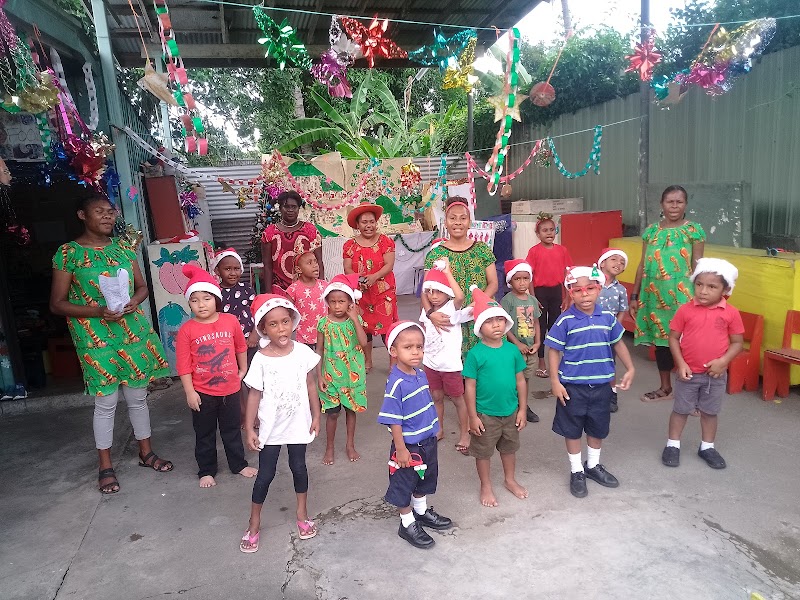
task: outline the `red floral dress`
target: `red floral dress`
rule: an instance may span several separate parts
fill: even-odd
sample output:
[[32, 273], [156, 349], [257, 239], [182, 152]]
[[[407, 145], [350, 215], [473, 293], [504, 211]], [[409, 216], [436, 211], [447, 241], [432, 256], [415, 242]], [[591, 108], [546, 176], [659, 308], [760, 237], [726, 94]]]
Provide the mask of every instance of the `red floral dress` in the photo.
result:
[[328, 310], [322, 295], [329, 282], [318, 279], [310, 288], [299, 279], [290, 285], [286, 292], [288, 297], [296, 307], [301, 316], [300, 323], [296, 332], [296, 340], [305, 344], [312, 345], [317, 344], [317, 325], [319, 320], [327, 314]]
[[[295, 267], [294, 261], [295, 257], [294, 247], [298, 238], [305, 237], [310, 241], [316, 239], [318, 235], [316, 227], [311, 222], [304, 222], [299, 229], [289, 232], [284, 232], [279, 229], [276, 224], [271, 224], [266, 227], [262, 235], [262, 242], [271, 244], [273, 281], [273, 293], [284, 295], [286, 290], [294, 281]], [[265, 262], [270, 257], [261, 257]]]
[[[359, 301], [366, 332], [372, 335], [384, 334], [391, 324], [398, 320], [395, 277], [393, 272], [389, 272], [372, 286], [361, 290], [363, 295]], [[366, 247], [362, 246], [353, 239], [346, 241], [343, 248], [343, 259], [351, 259], [353, 272], [361, 276], [369, 275], [377, 272], [385, 266], [384, 255], [395, 252], [395, 244], [388, 236], [380, 234], [377, 240], [372, 246]]]

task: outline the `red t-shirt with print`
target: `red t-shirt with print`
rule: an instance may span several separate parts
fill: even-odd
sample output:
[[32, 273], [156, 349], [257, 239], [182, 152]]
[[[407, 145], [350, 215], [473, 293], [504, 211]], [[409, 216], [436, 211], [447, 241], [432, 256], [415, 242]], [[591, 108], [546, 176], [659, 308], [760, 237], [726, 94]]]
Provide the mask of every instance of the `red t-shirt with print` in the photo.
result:
[[241, 389], [241, 383], [238, 374], [237, 354], [246, 352], [247, 348], [246, 341], [237, 318], [230, 314], [218, 313], [218, 319], [211, 323], [200, 323], [192, 318], [182, 325], [176, 338], [176, 348], [177, 372], [178, 376], [191, 374], [194, 389], [198, 392], [214, 396], [225, 396], [236, 393]]

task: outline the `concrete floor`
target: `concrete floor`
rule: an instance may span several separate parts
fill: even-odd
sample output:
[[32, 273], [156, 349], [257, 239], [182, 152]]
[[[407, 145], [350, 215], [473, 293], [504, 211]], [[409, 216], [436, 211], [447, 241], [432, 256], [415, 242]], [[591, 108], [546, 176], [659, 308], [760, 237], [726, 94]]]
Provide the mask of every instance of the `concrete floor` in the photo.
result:
[[[123, 405], [117, 420], [116, 466], [122, 492], [105, 498], [96, 491], [96, 468], [91, 425], [92, 408], [82, 407], [2, 417], [0, 425], [0, 599], [143, 599], [179, 596], [191, 600], [226, 598], [253, 599], [493, 598], [560, 598], [747, 599], [752, 591], [771, 599], [800, 598], [800, 518], [797, 435], [800, 407], [796, 393], [781, 403], [764, 403], [754, 394], [744, 393], [728, 398], [722, 414], [717, 446], [729, 464], [727, 470], [712, 471], [696, 455], [700, 424], [693, 418], [684, 433], [682, 467], [670, 470], [659, 463], [671, 403], [642, 404], [637, 397], [655, 386], [655, 369], [639, 348], [634, 351], [638, 375], [632, 391], [622, 396], [601, 461], [622, 481], [619, 489], [606, 489], [589, 482], [589, 497], [575, 500], [568, 492], [568, 464], [563, 441], [550, 430], [554, 409], [553, 398], [530, 401], [543, 420], [523, 431], [517, 478], [531, 491], [528, 500], [517, 500], [503, 489], [498, 458], [493, 464], [499, 507], [491, 509], [479, 506], [474, 461], [454, 451], [454, 410], [446, 413], [447, 438], [440, 447], [440, 486], [432, 501], [438, 511], [453, 518], [457, 526], [446, 533], [433, 533], [437, 547], [428, 551], [416, 550], [397, 537], [398, 516], [381, 499], [386, 487], [389, 436], [376, 420], [387, 372], [385, 350], [379, 348], [369, 383], [370, 411], [358, 421], [357, 444], [363, 459], [353, 465], [344, 458], [343, 426], [335, 466], [322, 466], [323, 439], [309, 446], [310, 506], [321, 532], [314, 540], [299, 541], [294, 527], [294, 495], [284, 453], [264, 510], [260, 551], [251, 555], [240, 554], [237, 543], [247, 523], [252, 482], [221, 469], [215, 489], [198, 489], [191, 420], [179, 384], [151, 398], [155, 451], [176, 463], [175, 471], [164, 475], [136, 467], [136, 447]], [[412, 317], [416, 303], [412, 298], [401, 299], [401, 314]], [[545, 389], [545, 382], [537, 379], [533, 391]]]

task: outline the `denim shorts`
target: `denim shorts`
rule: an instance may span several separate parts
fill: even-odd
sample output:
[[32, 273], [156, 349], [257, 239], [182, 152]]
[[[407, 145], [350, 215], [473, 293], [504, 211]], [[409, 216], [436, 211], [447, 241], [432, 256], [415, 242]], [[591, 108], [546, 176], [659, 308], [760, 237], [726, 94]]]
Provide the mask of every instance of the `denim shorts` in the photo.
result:
[[[418, 443], [405, 445], [409, 452], [419, 454], [426, 467], [424, 478], [420, 478], [416, 471], [413, 467], [399, 468], [389, 475], [389, 485], [385, 497], [386, 502], [400, 508], [410, 507], [412, 495], [425, 496], [436, 492], [438, 479], [438, 457], [436, 436], [432, 435]], [[395, 451], [395, 446], [393, 441], [390, 447], [389, 458]]]

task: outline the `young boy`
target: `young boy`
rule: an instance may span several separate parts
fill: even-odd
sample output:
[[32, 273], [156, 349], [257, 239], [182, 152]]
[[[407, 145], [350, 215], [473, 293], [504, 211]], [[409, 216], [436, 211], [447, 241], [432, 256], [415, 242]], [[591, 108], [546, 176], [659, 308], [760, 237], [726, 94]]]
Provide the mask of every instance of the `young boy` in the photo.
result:
[[435, 542], [422, 527], [443, 530], [452, 527], [451, 519], [440, 515], [427, 505], [427, 495], [435, 493], [438, 479], [437, 437], [440, 426], [425, 373], [420, 367], [423, 359], [424, 335], [420, 325], [410, 321], [398, 321], [389, 328], [386, 341], [390, 354], [396, 361], [389, 374], [383, 404], [378, 417], [379, 423], [389, 426], [391, 434], [389, 486], [384, 499], [399, 508], [401, 523], [397, 534], [416, 548], [431, 548]]
[[[461, 309], [465, 295], [451, 273], [448, 258], [442, 258], [440, 263], [441, 269], [435, 267], [426, 274], [422, 286], [422, 292], [430, 300], [431, 308], [427, 313], [423, 310], [419, 319], [424, 328], [425, 342], [423, 365], [440, 423], [439, 439], [443, 438], [444, 408], [444, 395], [449, 396], [454, 404], [458, 417], [460, 433], [458, 441], [455, 445], [456, 450], [466, 456], [469, 449], [469, 432], [468, 417], [464, 400], [464, 386], [461, 372], [463, 367], [461, 356], [462, 332], [460, 325], [472, 319], [472, 308]], [[452, 328], [438, 330], [427, 316], [437, 311], [448, 315]]]
[[727, 464], [714, 446], [718, 416], [726, 387], [728, 365], [742, 349], [744, 328], [739, 311], [727, 303], [726, 298], [731, 295], [738, 275], [736, 267], [725, 260], [713, 258], [700, 258], [691, 277], [694, 284], [694, 299], [679, 307], [670, 324], [669, 347], [676, 363], [677, 376], [674, 386], [674, 406], [670, 416], [667, 445], [662, 454], [662, 463], [672, 468], [680, 465], [680, 438], [689, 414], [700, 411], [702, 440], [697, 454], [713, 469], [723, 469]]
[[490, 460], [496, 447], [500, 454], [504, 473], [505, 487], [519, 499], [527, 498], [529, 492], [515, 480], [516, 453], [520, 446], [519, 433], [526, 425], [526, 410], [527, 388], [523, 373], [527, 365], [519, 350], [504, 338], [513, 325], [513, 320], [498, 303], [477, 287], [472, 286], [475, 318], [474, 332], [481, 341], [467, 353], [463, 373], [465, 380], [465, 398], [470, 418], [470, 455], [476, 458], [476, 467], [480, 482], [480, 503], [486, 507], [497, 507], [498, 503], [494, 494], [490, 474]]
[[[602, 310], [613, 313], [619, 322], [628, 310], [629, 306], [628, 302], [627, 291], [623, 285], [617, 280], [617, 276], [626, 268], [628, 260], [626, 253], [620, 249], [614, 248], [606, 248], [598, 260], [598, 266], [605, 277], [606, 282], [602, 287], [597, 302]], [[612, 386], [611, 413], [618, 412], [618, 405], [616, 387]]]
[[232, 315], [219, 312], [222, 295], [219, 287], [210, 274], [195, 265], [185, 265], [182, 270], [189, 279], [185, 294], [194, 317], [182, 325], [176, 339], [177, 372], [180, 377], [192, 415], [196, 438], [195, 454], [199, 469], [200, 488], [214, 487], [217, 468], [216, 433], [219, 428], [230, 470], [245, 477], [254, 477], [258, 470], [247, 465], [240, 430], [240, 408], [239, 395], [242, 379], [247, 372], [246, 353], [247, 345], [238, 320]]
[[[552, 430], [565, 439], [571, 469], [570, 491], [577, 499], [587, 496], [586, 476], [606, 487], [617, 488], [620, 482], [600, 464], [601, 443], [609, 433], [610, 417], [611, 385], [615, 378], [614, 353], [621, 361], [627, 371], [617, 387], [622, 390], [628, 390], [635, 374], [630, 355], [622, 339], [624, 330], [615, 316], [600, 309], [596, 302], [606, 277], [595, 267], [571, 267], [563, 283], [572, 297], [572, 304], [556, 321], [549, 331], [544, 343], [548, 348], [548, 362], [553, 393], [557, 400]], [[581, 438], [585, 431], [587, 442], [587, 462], [581, 463]]]
[[[511, 290], [501, 299], [501, 307], [514, 319], [514, 324], [507, 335], [507, 339], [518, 348], [526, 363], [526, 367], [523, 373], [528, 391], [538, 360], [537, 355], [541, 342], [541, 331], [539, 319], [541, 315], [538, 301], [529, 291], [532, 275], [532, 267], [523, 260], [515, 259], [504, 263], [506, 275], [506, 281]], [[528, 422], [536, 423], [540, 420], [538, 416], [528, 405], [526, 411], [526, 418]]]

